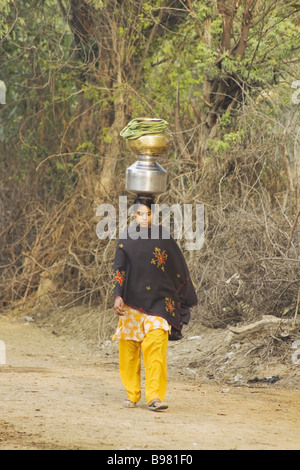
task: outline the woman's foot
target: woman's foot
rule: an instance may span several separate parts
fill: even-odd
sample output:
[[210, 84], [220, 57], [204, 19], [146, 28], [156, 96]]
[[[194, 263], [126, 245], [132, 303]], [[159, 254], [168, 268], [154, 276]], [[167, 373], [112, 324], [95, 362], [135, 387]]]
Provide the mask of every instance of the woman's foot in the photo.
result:
[[123, 403], [123, 407], [128, 408], [135, 408], [137, 404], [136, 403], [131, 401], [128, 399], [126, 399]]
[[157, 397], [149, 402], [147, 406], [148, 410], [155, 411], [160, 411], [165, 410], [169, 407], [159, 399]]

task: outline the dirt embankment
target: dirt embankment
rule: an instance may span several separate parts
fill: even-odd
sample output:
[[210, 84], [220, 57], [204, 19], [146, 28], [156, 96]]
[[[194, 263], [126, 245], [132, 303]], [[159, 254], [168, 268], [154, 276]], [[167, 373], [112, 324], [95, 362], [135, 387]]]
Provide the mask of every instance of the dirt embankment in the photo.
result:
[[[119, 378], [117, 345], [107, 341], [97, 346], [37, 327], [34, 322], [0, 316], [0, 339], [6, 343], [6, 365], [0, 365], [1, 414], [0, 419], [0, 449], [78, 449], [137, 450], [266, 449], [300, 449], [300, 405], [299, 366], [291, 364], [290, 368], [271, 362], [260, 365], [256, 357], [251, 356], [249, 343], [225, 347], [224, 332], [217, 332], [204, 329], [201, 334], [187, 336], [182, 341], [169, 344], [169, 382], [166, 400], [169, 406], [167, 412], [153, 413], [146, 410], [144, 397], [137, 409], [124, 409], [121, 405], [125, 395]], [[260, 381], [248, 382], [249, 378], [266, 378], [278, 376], [279, 381]]]

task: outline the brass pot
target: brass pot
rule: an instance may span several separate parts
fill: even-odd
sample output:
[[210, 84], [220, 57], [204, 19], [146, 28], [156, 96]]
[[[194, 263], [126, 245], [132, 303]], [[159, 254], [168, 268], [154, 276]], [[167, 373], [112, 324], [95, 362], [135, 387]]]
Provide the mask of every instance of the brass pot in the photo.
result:
[[158, 156], [164, 154], [169, 148], [172, 142], [172, 138], [171, 134], [170, 134], [165, 131], [160, 133], [154, 134], [143, 135], [136, 139], [128, 139], [126, 142], [129, 149], [133, 151], [138, 155]]

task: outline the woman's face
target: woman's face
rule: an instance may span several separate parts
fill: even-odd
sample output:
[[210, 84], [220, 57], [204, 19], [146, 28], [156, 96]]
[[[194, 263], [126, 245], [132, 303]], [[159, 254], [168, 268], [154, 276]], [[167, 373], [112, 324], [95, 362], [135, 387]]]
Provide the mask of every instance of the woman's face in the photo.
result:
[[139, 205], [139, 206], [136, 212], [136, 221], [139, 226], [143, 228], [146, 228], [151, 226], [151, 224], [152, 214], [151, 209], [144, 205]]

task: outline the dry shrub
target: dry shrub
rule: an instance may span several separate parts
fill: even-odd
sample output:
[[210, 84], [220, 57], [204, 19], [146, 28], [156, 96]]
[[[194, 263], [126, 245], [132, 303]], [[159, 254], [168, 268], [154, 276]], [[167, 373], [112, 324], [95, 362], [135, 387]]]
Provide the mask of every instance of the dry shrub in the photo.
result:
[[[241, 321], [253, 321], [266, 314], [281, 316], [289, 311], [294, 312], [297, 297], [299, 278], [299, 262], [297, 258], [291, 258], [286, 249], [288, 242], [288, 234], [279, 230], [278, 223], [273, 220], [264, 220], [264, 216], [260, 213], [251, 212], [239, 207], [233, 206], [227, 208], [222, 217], [217, 210], [212, 212], [210, 224], [216, 226], [211, 235], [208, 229], [206, 236], [206, 243], [202, 253], [199, 257], [197, 281], [201, 286], [199, 293], [200, 298], [199, 311], [202, 323], [212, 326], [223, 326]], [[223, 220], [220, 224], [220, 216]]]
[[2, 224], [0, 250], [1, 278], [0, 283], [1, 291], [0, 300], [3, 306], [28, 302], [32, 305], [49, 303], [52, 307], [71, 306], [80, 304], [91, 305], [100, 301], [107, 306], [110, 289], [111, 268], [114, 248], [111, 243], [100, 242], [96, 235], [96, 223], [94, 201], [92, 188], [83, 188], [80, 182], [75, 187], [74, 191], [66, 196], [61, 202], [46, 198], [42, 201], [38, 198], [39, 186], [38, 182], [23, 181], [21, 185], [11, 180], [10, 185], [12, 197], [8, 196], [5, 202], [7, 217], [6, 223]]
[[274, 159], [275, 143], [268, 142], [268, 145], [256, 146], [255, 151], [239, 149], [235, 154], [227, 155], [219, 167], [207, 169], [207, 183], [202, 176], [202, 190], [198, 198], [207, 198], [207, 188], [210, 183], [209, 203], [205, 204], [206, 216], [205, 244], [202, 250], [195, 255], [190, 267], [198, 288], [200, 301], [194, 317], [196, 323], [199, 319], [204, 324], [214, 327], [221, 327], [239, 322], [250, 322], [258, 319], [267, 314], [293, 316], [296, 308], [300, 277], [299, 254], [299, 240], [297, 200], [281, 183], [285, 181], [282, 166]]

